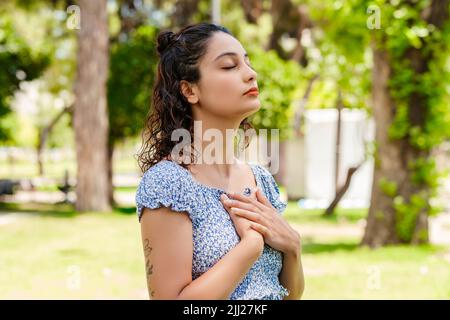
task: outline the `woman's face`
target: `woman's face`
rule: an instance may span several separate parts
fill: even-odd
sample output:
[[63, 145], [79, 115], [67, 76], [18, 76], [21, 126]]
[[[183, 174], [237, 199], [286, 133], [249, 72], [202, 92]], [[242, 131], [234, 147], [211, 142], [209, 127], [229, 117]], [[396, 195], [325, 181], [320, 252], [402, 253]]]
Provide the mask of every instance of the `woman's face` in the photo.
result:
[[203, 113], [209, 113], [221, 117], [233, 118], [241, 121], [258, 110], [260, 106], [259, 98], [257, 94], [243, 94], [253, 87], [257, 87], [257, 73], [252, 69], [246, 52], [239, 41], [232, 36], [223, 32], [215, 32], [208, 41], [206, 53], [200, 60], [199, 66], [200, 72], [200, 80], [194, 91], [197, 95], [199, 107], [201, 108]]

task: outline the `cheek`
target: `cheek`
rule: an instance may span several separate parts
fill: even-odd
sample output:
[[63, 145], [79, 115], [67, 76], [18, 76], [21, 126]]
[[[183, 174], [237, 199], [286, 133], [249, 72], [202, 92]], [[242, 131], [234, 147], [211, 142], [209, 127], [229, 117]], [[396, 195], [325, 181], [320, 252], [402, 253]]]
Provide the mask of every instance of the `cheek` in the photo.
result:
[[236, 73], [234, 76], [231, 72], [229, 73], [220, 73], [204, 78], [204, 83], [203, 88], [204, 93], [202, 94], [203, 104], [211, 106], [215, 109], [220, 109], [224, 106], [229, 108], [231, 104], [235, 104], [239, 100], [242, 93], [242, 87], [239, 86], [241, 80], [237, 77]]
[[237, 75], [230, 72], [219, 72], [206, 79], [206, 86], [209, 92], [213, 92], [217, 95], [218, 94], [222, 97], [226, 97], [231, 95], [235, 95], [238, 91], [238, 84], [239, 84]]

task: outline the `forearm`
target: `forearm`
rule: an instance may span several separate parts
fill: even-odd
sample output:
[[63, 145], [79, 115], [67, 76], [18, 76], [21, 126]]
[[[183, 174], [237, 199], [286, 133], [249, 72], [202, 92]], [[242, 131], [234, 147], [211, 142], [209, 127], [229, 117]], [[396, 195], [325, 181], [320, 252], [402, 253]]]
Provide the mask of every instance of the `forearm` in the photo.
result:
[[303, 294], [304, 288], [304, 277], [302, 264], [301, 257], [301, 245], [299, 244], [289, 251], [284, 253], [282, 270], [279, 276], [280, 283], [289, 290], [290, 294], [283, 299], [287, 300], [299, 300]]
[[206, 300], [210, 299], [217, 300], [221, 300], [228, 299], [229, 297], [248, 272], [252, 266], [262, 253], [264, 242], [256, 237], [250, 237], [242, 239], [238, 245], [232, 249], [209, 270], [186, 286], [180, 293], [177, 299], [187, 300], [192, 299]]

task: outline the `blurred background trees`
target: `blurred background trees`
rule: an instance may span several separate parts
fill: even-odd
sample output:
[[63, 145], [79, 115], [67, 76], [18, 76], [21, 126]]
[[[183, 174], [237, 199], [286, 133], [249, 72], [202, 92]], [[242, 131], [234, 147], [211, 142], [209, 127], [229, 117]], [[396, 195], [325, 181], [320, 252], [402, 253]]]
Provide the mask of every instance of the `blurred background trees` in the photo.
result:
[[[450, 137], [449, 77], [449, 1], [401, 0], [322, 0], [255, 0], [243, 1], [222, 0], [220, 23], [232, 31], [248, 51], [252, 62], [258, 73], [262, 107], [251, 119], [256, 128], [280, 128], [280, 164], [286, 163], [286, 142], [304, 135], [304, 112], [310, 109], [337, 108], [339, 115], [343, 108], [365, 110], [376, 121], [376, 138], [367, 145], [367, 156], [376, 159], [371, 199], [365, 234], [361, 243], [374, 247], [396, 243], [426, 243], [428, 239], [428, 218], [439, 211], [435, 199], [442, 175], [434, 162], [434, 151]], [[90, 1], [9, 1], [0, 3], [0, 64], [2, 71], [0, 78], [0, 138], [3, 146], [32, 147], [36, 150], [37, 175], [46, 176], [44, 150], [66, 146], [77, 151], [77, 209], [103, 211], [114, 205], [114, 156], [117, 146], [136, 143], [148, 112], [157, 59], [154, 36], [162, 29], [169, 28], [176, 30], [188, 24], [211, 20], [212, 1], [206, 0], [113, 0], [96, 2], [97, 8]], [[351, 181], [352, 172], [359, 170], [356, 166], [347, 170], [348, 184], [343, 184], [337, 168], [335, 179], [336, 198], [329, 208], [331, 216]], [[81, 29], [68, 27], [76, 20], [77, 11], [67, 10], [72, 4], [81, 7]], [[275, 178], [283, 185], [288, 174], [282, 164]], [[338, 138], [335, 144], [335, 167], [340, 168], [340, 142]], [[34, 101], [29, 100], [34, 89], [39, 93]], [[32, 112], [23, 105], [34, 106]], [[83, 33], [83, 22], [89, 31]]]

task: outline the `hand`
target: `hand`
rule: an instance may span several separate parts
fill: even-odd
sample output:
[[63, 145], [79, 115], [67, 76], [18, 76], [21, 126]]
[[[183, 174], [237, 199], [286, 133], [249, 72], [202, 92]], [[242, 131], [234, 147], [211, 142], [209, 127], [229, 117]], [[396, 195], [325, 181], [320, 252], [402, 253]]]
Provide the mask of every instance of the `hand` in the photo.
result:
[[299, 233], [294, 229], [287, 222], [272, 205], [262, 192], [258, 187], [255, 193], [256, 197], [250, 197], [237, 193], [229, 194], [232, 202], [226, 205], [229, 207], [230, 216], [244, 218], [250, 222], [250, 227], [260, 233], [264, 238], [265, 243], [275, 249], [284, 253], [297, 252], [301, 249], [301, 238]]
[[[226, 195], [227, 194], [222, 194], [220, 198], [222, 202], [224, 207], [228, 212], [236, 230], [240, 238], [242, 239], [246, 237], [259, 238], [264, 245], [264, 240], [261, 234], [252, 228], [251, 227], [251, 222], [247, 219], [236, 215], [230, 211], [230, 205], [226, 202], [230, 200]], [[252, 197], [256, 199], [256, 194], [255, 196], [254, 192], [248, 197]]]

